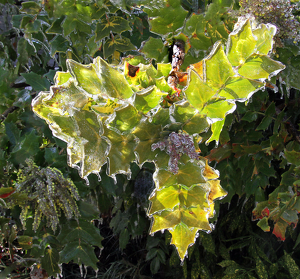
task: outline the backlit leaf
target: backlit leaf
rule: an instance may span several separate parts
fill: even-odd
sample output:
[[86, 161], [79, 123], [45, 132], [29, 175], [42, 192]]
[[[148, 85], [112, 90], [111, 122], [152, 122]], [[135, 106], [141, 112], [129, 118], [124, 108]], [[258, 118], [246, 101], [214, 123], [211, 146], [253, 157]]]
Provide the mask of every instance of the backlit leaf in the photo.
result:
[[240, 67], [238, 71], [240, 75], [250, 79], [266, 79], [284, 69], [285, 67], [282, 63], [273, 60], [269, 57], [265, 55], [254, 54], [247, 58], [247, 59], [244, 64]]
[[233, 66], [237, 66], [243, 64], [254, 51], [254, 50], [256, 46], [256, 40], [252, 32], [250, 20], [248, 19], [245, 23], [241, 24], [240, 25], [233, 33], [229, 35], [228, 45], [227, 48], [228, 58], [231, 63]]

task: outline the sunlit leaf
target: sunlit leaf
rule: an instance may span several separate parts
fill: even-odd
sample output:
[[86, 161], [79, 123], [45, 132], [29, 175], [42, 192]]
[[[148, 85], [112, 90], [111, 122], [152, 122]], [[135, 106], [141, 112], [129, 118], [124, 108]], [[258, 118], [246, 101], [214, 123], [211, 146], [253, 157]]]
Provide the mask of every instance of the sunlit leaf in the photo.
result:
[[233, 66], [237, 66], [243, 64], [248, 58], [253, 53], [256, 46], [256, 40], [254, 36], [253, 35], [251, 27], [250, 19], [248, 19], [245, 23], [241, 24], [240, 25], [233, 33], [229, 35], [229, 39], [227, 48], [228, 58], [230, 62]]
[[277, 73], [285, 68], [285, 66], [281, 63], [277, 61], [272, 60], [271, 58], [265, 55], [253, 54], [248, 58], [238, 71], [240, 75], [250, 79], [267, 79], [271, 75], [277, 74]]
[[121, 171], [126, 172], [130, 171], [130, 163], [135, 160], [134, 148], [135, 148], [137, 144], [135, 138], [132, 134], [126, 135], [121, 135], [115, 132], [104, 127], [104, 136], [109, 139], [111, 146], [110, 151], [108, 155], [109, 165], [109, 169], [108, 173], [113, 174]]

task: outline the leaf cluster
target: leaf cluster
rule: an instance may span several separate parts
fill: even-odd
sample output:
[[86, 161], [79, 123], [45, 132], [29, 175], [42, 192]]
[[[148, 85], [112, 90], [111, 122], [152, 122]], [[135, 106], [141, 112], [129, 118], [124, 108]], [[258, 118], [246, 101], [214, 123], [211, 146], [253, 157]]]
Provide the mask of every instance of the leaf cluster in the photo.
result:
[[[249, 23], [241, 30], [233, 32], [235, 20], [232, 10], [239, 9], [237, 1], [150, 1], [96, 1], [53, 1], [1, 1], [1, 10], [0, 77], [1, 111], [0, 142], [1, 267], [3, 276], [9, 278], [17, 271], [27, 276], [55, 276], [60, 272], [64, 277], [111, 278], [169, 278], [292, 278], [299, 276], [299, 229], [297, 225], [299, 208], [299, 95], [298, 44], [284, 39], [281, 46], [269, 53], [271, 44], [263, 51], [255, 39], [263, 37], [266, 43], [274, 35], [273, 22], [262, 20], [266, 25], [256, 29]], [[168, 171], [169, 156], [163, 151], [151, 152], [151, 146], [182, 130], [193, 136], [195, 148], [203, 157], [193, 162], [183, 156], [179, 164], [180, 175]], [[179, 238], [174, 236], [180, 228], [195, 228], [200, 219], [189, 221], [199, 210], [199, 201], [206, 213], [205, 222], [207, 230], [215, 229], [209, 234], [202, 231], [195, 233], [186, 246], [188, 257], [181, 266], [178, 252], [173, 245]], [[169, 50], [177, 39], [185, 43], [185, 58], [178, 84], [179, 94], [169, 86], [167, 78], [171, 70]], [[49, 110], [42, 113], [48, 124], [33, 113], [31, 103], [38, 93], [50, 90], [55, 98], [45, 100]], [[225, 189], [227, 195], [222, 201], [214, 200], [211, 195], [212, 183]], [[258, 63], [262, 66], [258, 76], [252, 76], [251, 66]], [[268, 75], [284, 67], [276, 59], [287, 66], [279, 73], [280, 79]], [[169, 225], [166, 212], [176, 215]], [[98, 58], [98, 64], [92, 63], [95, 56], [104, 57], [108, 63]], [[88, 186], [80, 176], [86, 177], [91, 169]], [[193, 184], [195, 172], [202, 183]], [[251, 94], [239, 89], [251, 86]], [[294, 19], [297, 25], [297, 11], [292, 9]], [[228, 70], [216, 72], [216, 65]], [[174, 229], [174, 220], [180, 220], [179, 226]], [[148, 235], [149, 229], [153, 231], [158, 230], [154, 235]], [[149, 214], [154, 216], [154, 222], [150, 223]], [[230, 33], [230, 44], [224, 45]], [[27, 158], [34, 160], [26, 167]], [[234, 84], [243, 80], [242, 84], [235, 88]], [[282, 26], [280, 34], [288, 32]], [[179, 254], [183, 257], [186, 251], [182, 249]], [[99, 81], [99, 67], [103, 75]], [[152, 192], [151, 202], [147, 199]], [[213, 112], [215, 117], [207, 118]], [[95, 141], [101, 148], [95, 148]], [[214, 141], [219, 141], [217, 148]]]

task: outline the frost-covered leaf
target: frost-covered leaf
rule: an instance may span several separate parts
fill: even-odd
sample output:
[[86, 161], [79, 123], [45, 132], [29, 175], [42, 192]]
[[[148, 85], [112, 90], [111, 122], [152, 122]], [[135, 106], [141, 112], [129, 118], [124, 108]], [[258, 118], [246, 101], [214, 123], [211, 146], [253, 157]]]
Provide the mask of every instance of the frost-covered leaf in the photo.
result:
[[240, 75], [250, 79], [266, 79], [284, 69], [285, 67], [281, 62], [275, 61], [266, 55], [254, 54], [248, 58], [238, 71]]
[[233, 33], [229, 35], [228, 46], [227, 45], [228, 50], [227, 51], [229, 60], [233, 66], [237, 66], [244, 63], [248, 58], [254, 52], [256, 45], [256, 40], [252, 32], [251, 23], [249, 18], [246, 22], [242, 23], [240, 21], [240, 24], [237, 29]]

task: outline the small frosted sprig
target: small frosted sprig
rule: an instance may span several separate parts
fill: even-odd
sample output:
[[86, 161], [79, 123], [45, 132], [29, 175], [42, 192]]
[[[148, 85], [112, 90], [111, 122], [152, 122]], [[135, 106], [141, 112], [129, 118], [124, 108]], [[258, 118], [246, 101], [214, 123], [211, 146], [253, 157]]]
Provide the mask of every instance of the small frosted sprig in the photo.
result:
[[33, 160], [26, 160], [27, 166], [19, 170], [16, 186], [17, 191], [26, 194], [29, 199], [21, 205], [22, 211], [20, 217], [24, 230], [26, 225], [27, 213], [30, 208], [34, 211], [34, 215], [33, 230], [37, 230], [42, 218], [45, 217], [47, 221], [47, 225], [52, 227], [51, 228], [55, 231], [59, 223], [59, 219], [62, 210], [68, 219], [80, 217], [79, 210], [76, 201], [80, 198], [76, 187], [72, 181], [65, 178], [61, 172], [58, 169], [49, 167], [45, 168], [40, 168], [34, 164]]
[[178, 173], [179, 168], [178, 167], [178, 162], [180, 158], [183, 154], [185, 154], [192, 159], [198, 159], [199, 155], [196, 151], [192, 137], [191, 137], [186, 133], [179, 131], [179, 133], [173, 132], [165, 139], [162, 141], [155, 143], [151, 146], [152, 151], [156, 150], [158, 147], [161, 151], [165, 150], [166, 152], [170, 157], [168, 165], [171, 172], [175, 174]]

